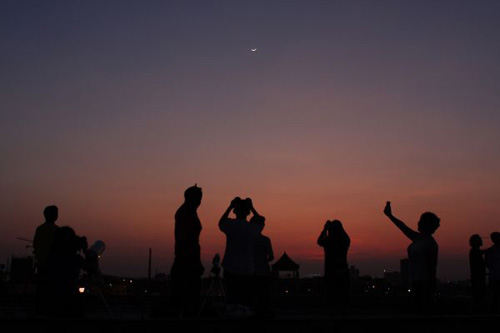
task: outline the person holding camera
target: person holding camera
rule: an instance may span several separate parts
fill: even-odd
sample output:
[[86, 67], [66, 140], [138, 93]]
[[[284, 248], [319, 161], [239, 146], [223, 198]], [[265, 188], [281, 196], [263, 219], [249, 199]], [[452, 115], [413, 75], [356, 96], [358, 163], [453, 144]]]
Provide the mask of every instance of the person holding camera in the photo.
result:
[[349, 300], [349, 291], [350, 281], [347, 258], [348, 250], [350, 246], [350, 238], [344, 229], [340, 220], [334, 220], [326, 222], [317, 242], [324, 250], [325, 258], [324, 274], [326, 291], [328, 301], [336, 312], [344, 312], [348, 306]]
[[[253, 297], [252, 293], [253, 275], [255, 271], [254, 254], [254, 242], [260, 231], [258, 225], [246, 221], [251, 212], [255, 216], [259, 216], [250, 198], [244, 199], [237, 197], [231, 201], [230, 205], [223, 214], [218, 224], [219, 228], [226, 236], [226, 247], [222, 265], [224, 272], [224, 280], [226, 285], [228, 300], [233, 303], [247, 306], [251, 306]], [[237, 218], [229, 218], [230, 212], [234, 212]]]
[[422, 214], [418, 223], [418, 230], [413, 230], [400, 220], [393, 215], [390, 202], [386, 202], [384, 213], [406, 237], [410, 239], [411, 243], [407, 249], [409, 262], [410, 274], [411, 290], [414, 296], [416, 311], [420, 313], [432, 311], [432, 299], [436, 286], [436, 276], [438, 257], [438, 245], [433, 236], [433, 235], [440, 225], [440, 220], [433, 212], [426, 212]]

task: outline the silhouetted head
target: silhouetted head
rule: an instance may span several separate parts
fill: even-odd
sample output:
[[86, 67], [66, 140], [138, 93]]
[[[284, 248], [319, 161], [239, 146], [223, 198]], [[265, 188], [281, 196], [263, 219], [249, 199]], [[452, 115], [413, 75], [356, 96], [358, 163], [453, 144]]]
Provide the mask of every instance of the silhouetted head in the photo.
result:
[[237, 218], [240, 219], [246, 219], [250, 213], [251, 202], [248, 198], [246, 199], [242, 199], [238, 197], [233, 200], [234, 210], [234, 212]]
[[342, 231], [343, 229], [343, 227], [341, 221], [337, 220], [332, 220], [328, 225], [328, 230], [332, 232], [338, 231]]
[[52, 205], [46, 207], [43, 212], [46, 222], [55, 222], [58, 218], [58, 207], [54, 205]]
[[341, 222], [342, 221], [337, 220], [327, 221], [327, 228], [329, 235], [337, 234], [341, 233], [345, 233], [345, 231]]
[[255, 215], [251, 218], [250, 222], [255, 224], [259, 229], [259, 230], [261, 233], [265, 226], [265, 216]]
[[336, 242], [348, 242], [351, 240], [350, 239], [341, 222], [342, 221], [336, 220], [332, 220], [334, 221], [328, 221], [327, 224], [327, 232], [328, 230], [327, 237], [331, 240], [332, 240]]
[[471, 236], [469, 240], [469, 243], [472, 248], [479, 248], [483, 245], [482, 238], [477, 234], [475, 234]]
[[492, 242], [493, 242], [495, 246], [500, 246], [500, 232], [495, 232], [491, 233], [490, 237]]
[[426, 212], [422, 214], [418, 223], [418, 230], [422, 233], [428, 234], [432, 234], [439, 228], [440, 224], [440, 219], [434, 213], [428, 212]]
[[202, 189], [195, 184], [195, 185], [186, 189], [184, 193], [185, 203], [190, 206], [192, 207], [196, 207], [196, 208], [200, 206], [202, 198]]
[[62, 253], [71, 254], [78, 252], [81, 248], [81, 238], [77, 236], [72, 228], [67, 226], [63, 226], [65, 227], [58, 228], [55, 233], [53, 247], [53, 251], [60, 254]]

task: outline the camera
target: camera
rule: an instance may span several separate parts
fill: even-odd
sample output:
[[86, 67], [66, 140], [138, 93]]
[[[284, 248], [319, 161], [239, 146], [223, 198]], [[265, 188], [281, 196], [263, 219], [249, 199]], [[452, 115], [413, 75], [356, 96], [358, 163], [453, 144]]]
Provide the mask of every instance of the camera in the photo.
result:
[[219, 277], [221, 271], [220, 262], [220, 255], [217, 253], [216, 252], [212, 261], [212, 267], [210, 271], [215, 277]]
[[[88, 268], [87, 271], [89, 275], [100, 275], [99, 259], [106, 248], [105, 242], [98, 240], [94, 244], [84, 251], [85, 255], [86, 263]], [[85, 241], [86, 243], [86, 238]]]

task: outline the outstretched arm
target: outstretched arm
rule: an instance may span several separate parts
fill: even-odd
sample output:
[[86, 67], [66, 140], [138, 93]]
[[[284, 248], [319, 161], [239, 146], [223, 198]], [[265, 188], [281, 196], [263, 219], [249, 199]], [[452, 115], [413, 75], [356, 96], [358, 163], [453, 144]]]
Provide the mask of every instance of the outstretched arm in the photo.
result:
[[416, 231], [407, 226], [404, 222], [396, 218], [392, 213], [390, 202], [387, 202], [386, 206], [384, 210], [384, 214], [401, 230], [406, 237], [413, 241], [414, 240], [420, 235], [419, 232]]

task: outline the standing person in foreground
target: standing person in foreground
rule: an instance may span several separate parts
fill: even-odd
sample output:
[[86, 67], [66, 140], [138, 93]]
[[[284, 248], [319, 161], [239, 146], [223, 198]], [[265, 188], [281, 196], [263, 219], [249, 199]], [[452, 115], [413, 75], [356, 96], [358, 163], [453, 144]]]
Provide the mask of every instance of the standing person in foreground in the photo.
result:
[[197, 213], [197, 210], [201, 203], [202, 197], [202, 189], [195, 184], [184, 192], [185, 201], [179, 208], [175, 215], [175, 259], [171, 270], [173, 294], [173, 301], [179, 316], [195, 316], [198, 306], [201, 287], [201, 277], [204, 271], [201, 261], [199, 237], [202, 229], [201, 223]]
[[264, 318], [272, 318], [274, 315], [271, 309], [270, 299], [271, 289], [271, 271], [269, 263], [274, 260], [274, 254], [270, 238], [262, 234], [262, 232], [265, 226], [265, 216], [254, 215], [249, 222], [258, 228], [258, 233], [254, 241], [254, 268], [255, 266], [254, 278], [255, 292], [254, 292], [257, 315]]
[[491, 311], [494, 313], [500, 313], [500, 232], [494, 232], [489, 235], [494, 245], [487, 250], [486, 249], [485, 256], [486, 265], [489, 272], [489, 285], [490, 291], [492, 295], [491, 306]]
[[54, 236], [54, 241], [48, 259], [48, 271], [51, 301], [49, 307], [51, 315], [58, 317], [79, 317], [83, 315], [83, 304], [78, 289], [78, 281], [81, 269], [89, 270], [88, 264], [85, 259], [80, 253], [87, 253], [88, 246], [86, 237], [79, 237], [71, 227], [65, 226], [57, 229]]
[[319, 237], [317, 242], [319, 246], [323, 247], [325, 255], [325, 262], [324, 275], [328, 301], [335, 312], [344, 312], [348, 306], [349, 300], [349, 287], [350, 281], [347, 258], [347, 255], [350, 244], [350, 238], [344, 229], [340, 220], [326, 221], [324, 228]]
[[469, 242], [471, 248], [469, 252], [470, 275], [471, 287], [471, 298], [472, 302], [471, 306], [473, 312], [481, 312], [483, 309], [486, 287], [486, 270], [485, 261], [483, 256], [485, 252], [480, 248], [483, 244], [481, 237], [477, 234], [475, 234], [470, 237]]
[[45, 222], [36, 228], [36, 230], [33, 242], [33, 250], [36, 262], [37, 276], [37, 288], [36, 305], [37, 313], [42, 314], [46, 314], [48, 308], [47, 303], [50, 297], [49, 292], [48, 260], [53, 245], [56, 232], [59, 228], [55, 223], [58, 218], [58, 207], [54, 205], [46, 207], [43, 212]]
[[440, 220], [434, 213], [426, 212], [422, 214], [418, 223], [418, 231], [413, 230], [402, 221], [396, 218], [392, 213], [390, 202], [387, 202], [384, 210], [384, 214], [402, 231], [404, 235], [412, 241], [408, 248], [408, 256], [410, 267], [410, 273], [411, 289], [414, 295], [417, 314], [422, 312], [431, 310], [432, 300], [436, 285], [436, 275], [438, 256], [438, 245], [432, 235], [440, 227]]
[[[259, 215], [254, 208], [251, 199], [243, 199], [236, 197], [231, 203], [222, 216], [218, 224], [219, 228], [226, 236], [226, 247], [222, 265], [224, 269], [224, 280], [226, 285], [228, 298], [229, 302], [246, 306], [251, 306], [253, 297], [252, 292], [252, 277], [255, 271], [254, 258], [254, 242], [259, 232], [258, 226], [247, 221], [248, 216], [252, 213], [255, 217]], [[236, 216], [236, 219], [229, 218], [229, 214], [233, 211]]]

